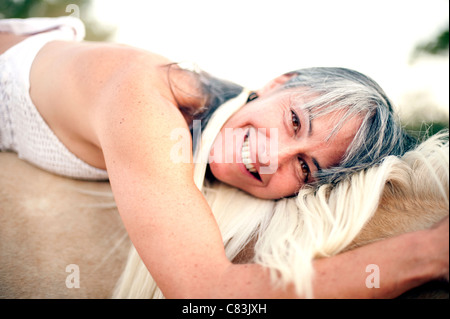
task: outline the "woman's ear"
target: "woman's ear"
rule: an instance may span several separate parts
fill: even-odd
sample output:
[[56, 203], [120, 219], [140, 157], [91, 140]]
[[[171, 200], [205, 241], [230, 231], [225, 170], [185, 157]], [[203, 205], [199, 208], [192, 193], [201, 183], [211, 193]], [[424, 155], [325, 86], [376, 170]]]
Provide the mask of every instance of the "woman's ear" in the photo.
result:
[[297, 76], [297, 74], [293, 72], [289, 72], [291, 73], [286, 73], [275, 78], [268, 83], [261, 89], [257, 91], [258, 96], [262, 96], [272, 92], [284, 85], [285, 83], [293, 77]]

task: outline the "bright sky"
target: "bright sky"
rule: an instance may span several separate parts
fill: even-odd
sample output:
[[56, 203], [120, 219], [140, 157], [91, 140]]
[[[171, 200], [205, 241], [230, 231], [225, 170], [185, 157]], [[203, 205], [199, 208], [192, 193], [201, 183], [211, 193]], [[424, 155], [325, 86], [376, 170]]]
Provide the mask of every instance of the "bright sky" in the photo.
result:
[[412, 65], [408, 62], [414, 46], [438, 33], [449, 22], [449, 0], [382, 0], [372, 1], [350, 0], [271, 0], [167, 0], [161, 1], [145, 0], [95, 0], [96, 19], [109, 25], [117, 25], [115, 41], [140, 47], [163, 55], [176, 61], [192, 61], [208, 72], [254, 89], [263, 85], [273, 77], [291, 70], [313, 66], [336, 66], [352, 68], [368, 75], [377, 81], [397, 105], [404, 107], [404, 96], [416, 90], [428, 92], [430, 99], [448, 112], [449, 102], [449, 67], [448, 56], [437, 59], [422, 59]]

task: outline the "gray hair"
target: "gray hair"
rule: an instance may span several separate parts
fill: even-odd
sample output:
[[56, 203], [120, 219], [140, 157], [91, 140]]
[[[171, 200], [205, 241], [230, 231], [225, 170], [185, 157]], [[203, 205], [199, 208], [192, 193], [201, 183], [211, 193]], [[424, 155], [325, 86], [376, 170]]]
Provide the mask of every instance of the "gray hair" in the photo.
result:
[[380, 163], [387, 156], [392, 155], [401, 156], [416, 145], [416, 141], [404, 131], [395, 115], [391, 102], [378, 84], [368, 77], [356, 71], [344, 68], [337, 68], [319, 67], [298, 70], [291, 72], [294, 76], [284, 84], [283, 88], [287, 89], [294, 88], [302, 88], [302, 93], [309, 97], [303, 108], [307, 109], [314, 118], [339, 110], [343, 115], [335, 129], [330, 134], [329, 139], [337, 132], [344, 122], [355, 116], [362, 117], [363, 121], [354, 139], [348, 148], [339, 165], [331, 168], [323, 169], [315, 174], [316, 184], [337, 183], [353, 173]]

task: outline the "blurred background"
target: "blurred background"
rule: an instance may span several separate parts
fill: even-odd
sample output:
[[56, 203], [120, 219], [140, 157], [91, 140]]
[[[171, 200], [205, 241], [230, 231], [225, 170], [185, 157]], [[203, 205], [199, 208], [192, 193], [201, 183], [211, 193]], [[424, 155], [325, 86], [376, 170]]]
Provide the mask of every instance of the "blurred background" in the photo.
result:
[[404, 125], [417, 135], [427, 131], [431, 134], [449, 125], [449, 0], [379, 0], [375, 1], [347, 0], [317, 0], [313, 1], [293, 0], [121, 0], [0, 0], [0, 19], [73, 15], [84, 21], [87, 27], [87, 40], [120, 42], [158, 53], [178, 62], [185, 61], [195, 62], [203, 69], [215, 75], [254, 89], [258, 88], [277, 75], [296, 69], [314, 66], [337, 66], [355, 69], [371, 77], [381, 85], [393, 101]]

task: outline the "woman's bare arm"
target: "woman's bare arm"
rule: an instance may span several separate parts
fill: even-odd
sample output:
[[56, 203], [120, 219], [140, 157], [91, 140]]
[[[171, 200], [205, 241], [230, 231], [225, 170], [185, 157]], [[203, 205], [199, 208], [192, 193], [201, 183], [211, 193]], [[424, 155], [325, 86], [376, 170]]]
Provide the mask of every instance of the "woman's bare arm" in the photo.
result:
[[188, 163], [176, 163], [170, 158], [171, 150], [177, 141], [171, 139], [172, 130], [182, 128], [188, 130], [188, 126], [176, 106], [170, 103], [164, 87], [159, 87], [159, 82], [154, 77], [157, 70], [151, 61], [147, 62], [146, 58], [138, 57], [129, 63], [127, 71], [122, 74], [121, 79], [108, 84], [107, 93], [112, 97], [96, 108], [96, 118], [98, 137], [103, 151], [111, 185], [120, 214], [131, 239], [141, 257], [165, 295], [169, 297], [183, 297], [195, 292], [202, 296], [207, 297], [211, 288], [229, 263], [225, 256], [222, 240], [214, 218], [204, 198], [193, 182], [193, 167], [192, 160]]
[[315, 261], [316, 276], [314, 281], [315, 295], [319, 296], [337, 298], [394, 298], [411, 289], [434, 279], [448, 279], [449, 271], [449, 221], [447, 217], [432, 229], [408, 233], [367, 245], [330, 258]]
[[[394, 298], [411, 289], [434, 279], [444, 278], [448, 281], [449, 269], [448, 258], [449, 250], [449, 221], [447, 217], [432, 229], [408, 233], [361, 247], [332, 257], [319, 259], [314, 262], [315, 276], [313, 282], [314, 298], [350, 298]], [[295, 288], [291, 286], [284, 290], [271, 288], [268, 284], [270, 276], [257, 265], [232, 265], [227, 269], [227, 274], [223, 276], [223, 282], [217, 286], [218, 293], [235, 298], [302, 298], [295, 294]], [[245, 287], [239, 290], [235, 287]]]
[[[203, 196], [193, 183], [193, 163], [175, 163], [170, 157], [172, 147], [177, 141], [171, 140], [171, 131], [177, 128], [187, 128], [183, 116], [164, 94], [164, 90], [153, 77], [151, 63], [141, 58], [129, 62], [128, 71], [118, 80], [111, 81], [104, 91], [111, 97], [104, 100], [104, 104], [97, 106], [95, 113], [96, 130], [104, 155], [112, 187], [121, 217], [133, 243], [164, 295], [170, 298], [298, 298], [292, 286], [285, 290], [273, 288], [268, 273], [263, 267], [254, 264], [234, 265], [226, 258], [220, 232], [208, 205]], [[372, 244], [341, 255], [316, 261], [315, 266], [317, 273], [314, 282], [315, 298], [394, 297], [417, 285], [438, 276], [438, 265], [446, 262], [424, 258], [428, 256], [445, 256], [445, 252], [436, 252], [434, 246], [445, 234], [445, 225], [447, 229], [447, 264], [442, 266], [448, 272], [448, 222], [437, 232], [427, 231], [407, 234], [381, 242]], [[380, 288], [366, 288], [365, 281], [368, 275], [365, 267], [370, 264], [377, 264], [380, 270]]]

